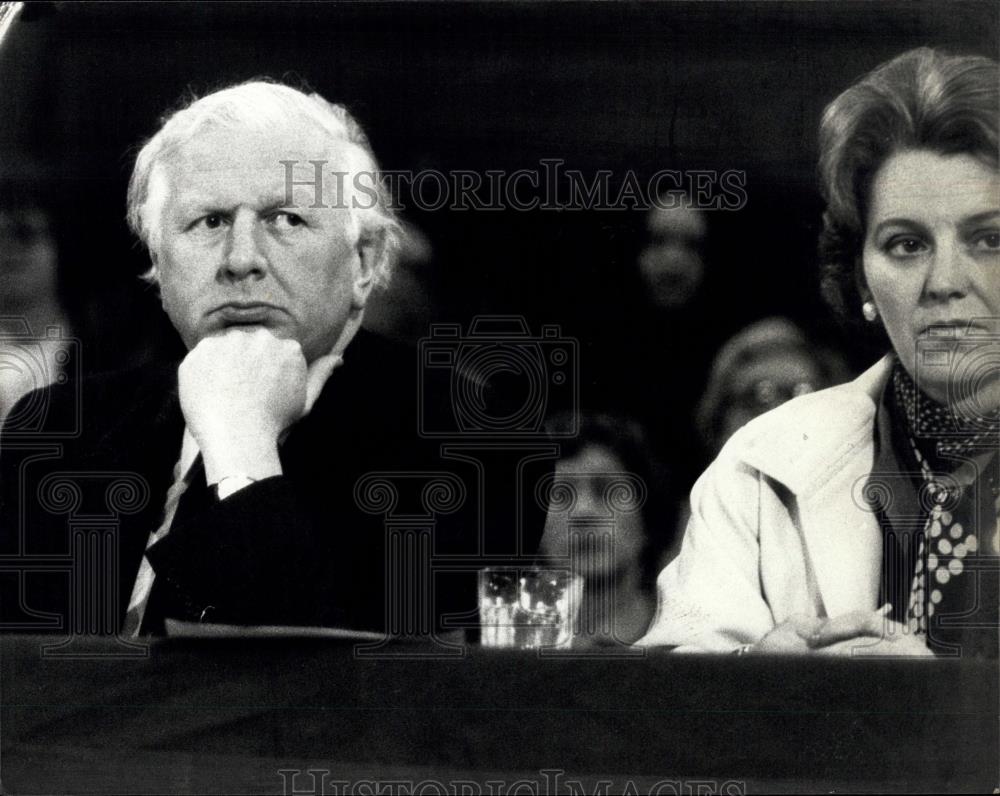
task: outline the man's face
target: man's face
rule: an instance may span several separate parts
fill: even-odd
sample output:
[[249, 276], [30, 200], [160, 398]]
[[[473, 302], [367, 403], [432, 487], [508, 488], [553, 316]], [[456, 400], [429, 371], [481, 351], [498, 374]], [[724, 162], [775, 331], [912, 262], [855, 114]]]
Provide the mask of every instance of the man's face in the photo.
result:
[[294, 181], [310, 183], [315, 173], [311, 160], [329, 160], [323, 171], [327, 175], [338, 168], [324, 139], [313, 131], [291, 130], [268, 133], [214, 129], [203, 131], [181, 147], [165, 165], [169, 191], [161, 217], [162, 236], [156, 259], [164, 308], [189, 350], [205, 337], [236, 327], [265, 326], [278, 337], [299, 340], [308, 363], [331, 350], [340, 338], [348, 321], [362, 311], [370, 284], [371, 266], [368, 247], [358, 245], [349, 228], [349, 214], [332, 178], [327, 180], [320, 197], [312, 184], [294, 186], [292, 206], [286, 203], [285, 167], [280, 161], [295, 160]]

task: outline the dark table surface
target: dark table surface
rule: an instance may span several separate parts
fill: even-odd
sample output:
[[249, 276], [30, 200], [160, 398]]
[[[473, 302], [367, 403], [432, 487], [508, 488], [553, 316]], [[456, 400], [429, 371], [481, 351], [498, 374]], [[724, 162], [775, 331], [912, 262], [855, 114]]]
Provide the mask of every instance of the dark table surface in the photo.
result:
[[642, 657], [541, 657], [533, 652], [467, 649], [457, 658], [428, 657], [436, 650], [412, 644], [358, 651], [352, 642], [326, 639], [162, 640], [128, 658], [115, 644], [90, 642], [53, 652], [50, 638], [0, 637], [0, 775], [5, 793], [231, 792], [326, 793], [377, 792], [537, 793], [584, 791], [677, 793], [791, 791], [990, 791], [1000, 784], [1000, 718], [997, 663], [971, 660], [866, 660], [674, 655], [654, 650]]

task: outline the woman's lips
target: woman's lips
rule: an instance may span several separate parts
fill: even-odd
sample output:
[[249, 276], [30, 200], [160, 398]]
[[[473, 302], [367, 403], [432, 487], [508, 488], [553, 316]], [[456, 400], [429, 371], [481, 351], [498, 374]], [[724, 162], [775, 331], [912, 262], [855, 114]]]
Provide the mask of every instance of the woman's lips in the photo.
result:
[[956, 337], [968, 335], [978, 335], [991, 332], [990, 328], [978, 319], [960, 320], [946, 320], [933, 322], [922, 327], [918, 333], [918, 337]]

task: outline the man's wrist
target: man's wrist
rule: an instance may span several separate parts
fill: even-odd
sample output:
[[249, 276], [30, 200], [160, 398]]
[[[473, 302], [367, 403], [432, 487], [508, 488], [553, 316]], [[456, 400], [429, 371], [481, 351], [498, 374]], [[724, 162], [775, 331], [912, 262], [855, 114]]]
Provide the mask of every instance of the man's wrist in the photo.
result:
[[264, 441], [255, 441], [249, 444], [223, 446], [219, 445], [206, 445], [201, 448], [205, 466], [207, 483], [217, 483], [227, 476], [244, 476], [257, 480], [283, 474], [283, 471], [276, 442]]
[[226, 475], [216, 483], [212, 484], [212, 488], [215, 494], [216, 499], [222, 501], [259, 480], [243, 474]]

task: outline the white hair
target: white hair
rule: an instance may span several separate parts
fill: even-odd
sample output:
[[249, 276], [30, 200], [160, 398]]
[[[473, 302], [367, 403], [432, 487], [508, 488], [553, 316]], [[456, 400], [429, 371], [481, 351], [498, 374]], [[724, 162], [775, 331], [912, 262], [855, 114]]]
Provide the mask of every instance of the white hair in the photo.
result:
[[380, 178], [378, 165], [364, 131], [344, 106], [329, 102], [317, 93], [307, 94], [288, 86], [263, 80], [256, 80], [232, 86], [207, 95], [164, 117], [159, 131], [143, 146], [136, 159], [127, 192], [127, 220], [131, 229], [150, 251], [154, 265], [143, 277], [154, 284], [158, 279], [156, 264], [162, 240], [162, 212], [171, 191], [164, 162], [181, 147], [206, 128], [246, 130], [265, 133], [297, 128], [316, 128], [327, 138], [346, 172], [351, 175], [371, 175], [364, 199], [358, 197], [355, 179], [344, 180], [344, 189], [350, 194], [339, 199], [348, 208], [350, 230], [356, 239], [363, 235], [380, 235], [382, 240], [373, 275], [376, 284], [388, 281], [399, 231], [388, 189]]

